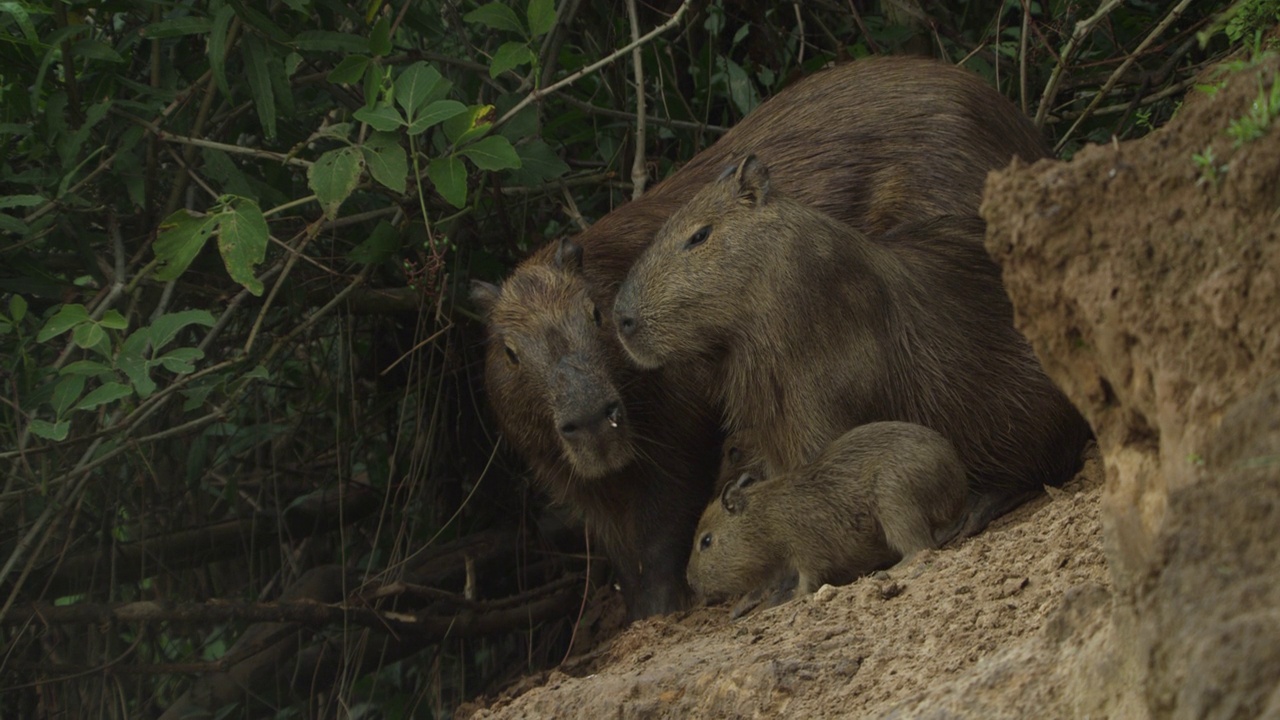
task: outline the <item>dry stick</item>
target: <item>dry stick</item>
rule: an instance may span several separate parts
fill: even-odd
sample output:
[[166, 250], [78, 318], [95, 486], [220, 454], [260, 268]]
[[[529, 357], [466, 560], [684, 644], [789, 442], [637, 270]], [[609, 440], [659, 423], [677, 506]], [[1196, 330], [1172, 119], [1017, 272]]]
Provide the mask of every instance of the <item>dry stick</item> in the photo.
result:
[[1027, 58], [1030, 11], [1028, 0], [1022, 0], [1023, 15], [1020, 42], [1020, 78], [1019, 76], [1021, 110], [1024, 116], [1029, 116], [1029, 106], [1027, 72]]
[[1063, 135], [1054, 148], [1054, 153], [1059, 152], [1073, 133], [1085, 119], [1087, 119], [1115, 85], [1123, 74], [1156, 38], [1166, 30], [1185, 10], [1192, 0], [1182, 0], [1179, 4], [1172, 8], [1166, 16], [1110, 76], [1107, 81], [1083, 112]]
[[504, 124], [530, 104], [541, 99], [547, 95], [575, 82], [583, 77], [596, 71], [632, 51], [633, 48], [651, 41], [679, 23], [690, 6], [692, 0], [683, 0], [679, 8], [667, 21], [644, 36], [598, 61], [578, 71], [547, 87], [535, 90], [526, 96], [494, 123], [495, 127]]
[[[587, 113], [627, 120], [636, 120], [636, 115], [626, 111], [603, 107], [565, 95], [559, 95], [559, 100], [582, 110]], [[729, 128], [697, 122], [681, 120], [655, 116], [650, 116], [647, 121], [654, 124], [663, 125], [678, 129], [698, 131], [708, 131], [716, 133], [726, 133]]]
[[[1109, 115], [1123, 113], [1133, 108], [1146, 106], [1167, 98], [1179, 95], [1197, 83], [1197, 77], [1189, 77], [1184, 80], [1168, 87], [1158, 92], [1145, 95], [1137, 103], [1131, 102], [1126, 102], [1105, 106], [1097, 109], [1092, 113], [1096, 116]], [[1073, 113], [1063, 113], [1061, 117], [1063, 121], [1074, 119], [1078, 115]]]
[[575, 202], [571, 193], [569, 193], [567, 185], [561, 188], [566, 205], [565, 210], [571, 220], [578, 226], [580, 231], [586, 231], [588, 226]]
[[805, 30], [800, 1], [796, 0], [793, 4], [797, 24], [798, 44], [797, 65], [802, 66], [804, 61], [805, 41]]
[[635, 0], [625, 0], [630, 21], [633, 70], [635, 79], [637, 116], [636, 143], [631, 174], [633, 186], [632, 199], [638, 199], [644, 194], [648, 174], [645, 169], [646, 105], [646, 93], [644, 78], [641, 47], [639, 43], [639, 23]]
[[871, 50], [873, 54], [881, 54], [882, 50], [872, 37], [854, 3], [853, 0], [849, 0], [848, 4], [853, 18], [868, 46]]
[[558, 67], [559, 53], [567, 36], [569, 27], [576, 15], [581, 5], [581, 0], [562, 0], [553, 28], [545, 37], [542, 45], [538, 53], [540, 60], [541, 74], [537, 81], [536, 87], [542, 87], [549, 84]]
[[258, 316], [254, 322], [243, 349], [245, 354], [250, 354], [255, 340], [275, 299], [294, 266], [311, 240], [319, 233], [319, 223], [313, 223], [304, 230], [297, 249], [288, 258], [280, 275], [265, 298]]
[[300, 167], [309, 168], [313, 163], [309, 161], [276, 152], [234, 145], [198, 138], [175, 134], [164, 130], [154, 123], [126, 112], [113, 108], [109, 111], [139, 124], [154, 134], [156, 138], [169, 142], [219, 150], [229, 153], [247, 155], [263, 159], [275, 161]]
[[1056, 96], [1057, 88], [1066, 65], [1071, 59], [1079, 42], [1092, 31], [1092, 29], [1120, 4], [1120, 0], [1105, 0], [1094, 15], [1077, 23], [1071, 37], [1064, 47], [1058, 62], [1055, 66], [1046, 85], [1034, 122], [1037, 128], [1043, 128], [1049, 109], [1053, 106]]
[[573, 648], [576, 638], [587, 603], [591, 582], [591, 559], [590, 534], [588, 528], [584, 528], [584, 537], [586, 545], [586, 569], [583, 581], [583, 592], [577, 617], [575, 621], [566, 652], [560, 663], [562, 666], [568, 660]]

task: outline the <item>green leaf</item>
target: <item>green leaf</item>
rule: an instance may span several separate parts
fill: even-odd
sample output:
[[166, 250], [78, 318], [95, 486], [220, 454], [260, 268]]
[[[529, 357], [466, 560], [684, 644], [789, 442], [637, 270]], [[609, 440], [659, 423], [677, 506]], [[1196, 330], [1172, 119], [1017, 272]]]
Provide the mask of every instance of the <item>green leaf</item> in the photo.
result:
[[399, 144], [396, 136], [388, 133], [373, 133], [362, 147], [366, 165], [372, 177], [378, 182], [398, 193], [404, 193], [406, 189], [406, 179], [408, 168], [405, 151]]
[[7, 135], [15, 135], [28, 136], [34, 134], [30, 126], [13, 123], [0, 123], [0, 136]]
[[110, 329], [121, 330], [128, 328], [128, 322], [121, 313], [114, 309], [109, 309], [104, 314], [99, 323], [102, 327]]
[[225, 266], [232, 279], [243, 286], [256, 296], [260, 296], [264, 288], [254, 273], [254, 267], [265, 259], [266, 248], [269, 240], [269, 229], [262, 212], [256, 202], [246, 198], [226, 196], [225, 211], [219, 214], [218, 246]]
[[10, 318], [14, 324], [18, 324], [22, 322], [28, 310], [28, 303], [21, 295], [15, 294], [10, 297], [9, 306], [9, 310]]
[[0, 213], [0, 231], [10, 232], [20, 236], [26, 236], [30, 231], [29, 226], [23, 221], [15, 217], [6, 214]]
[[195, 371], [194, 361], [204, 358], [204, 352], [196, 348], [177, 348], [154, 361], [175, 374], [187, 374]]
[[[163, 315], [156, 319], [150, 326], [148, 338], [155, 353], [161, 350], [183, 329], [191, 325], [200, 325], [206, 327], [212, 327], [215, 321], [212, 315], [206, 310], [188, 310]], [[124, 350], [122, 345], [122, 355]]]
[[149, 375], [150, 364], [143, 355], [152, 336], [151, 327], [135, 330], [122, 344], [119, 352], [115, 360], [116, 367], [123, 372], [130, 380], [139, 397], [144, 399], [150, 396], [156, 389], [156, 385]]
[[569, 167], [554, 151], [547, 143], [538, 138], [515, 148], [521, 160], [520, 170], [515, 176], [516, 181], [532, 185], [552, 179], [559, 178], [569, 171]]
[[406, 124], [399, 112], [392, 106], [385, 104], [380, 104], [373, 108], [360, 108], [353, 113], [354, 118], [368, 124], [376, 130], [383, 131], [392, 131]]
[[442, 197], [455, 207], [461, 208], [465, 205], [467, 192], [465, 167], [459, 159], [453, 156], [448, 156], [433, 159], [428, 167], [428, 175]]
[[71, 375], [94, 376], [100, 377], [105, 376], [109, 376], [113, 374], [112, 369], [103, 363], [87, 360], [80, 360], [68, 364], [59, 371], [61, 375]]
[[29, 427], [30, 431], [37, 436], [46, 439], [56, 441], [60, 441], [65, 439], [69, 432], [70, 425], [69, 421], [64, 420], [55, 424], [44, 420], [35, 419], [30, 422]]
[[384, 220], [379, 222], [370, 235], [359, 245], [350, 252], [348, 256], [352, 261], [366, 265], [380, 263], [392, 257], [400, 248], [400, 235], [391, 224]]
[[252, 3], [246, 3], [239, 0], [231, 0], [230, 4], [235, 7], [237, 16], [245, 23], [257, 29], [274, 42], [284, 44], [291, 42], [292, 38], [279, 27], [267, 16], [255, 9]]
[[385, 56], [392, 51], [391, 28], [391, 14], [386, 14], [373, 26], [370, 36], [370, 48], [373, 55], [380, 57]]
[[408, 131], [410, 135], [418, 135], [435, 125], [466, 112], [466, 106], [456, 100], [436, 100], [426, 106], [410, 125]]
[[229, 5], [224, 5], [215, 13], [208, 42], [208, 55], [211, 69], [216, 83], [224, 96], [230, 99], [231, 93], [227, 79], [225, 65], [227, 48], [226, 44], [231, 23], [235, 15], [234, 9]]
[[518, 42], [506, 42], [498, 48], [491, 61], [489, 73], [491, 78], [495, 78], [502, 73], [522, 65], [533, 63], [536, 58], [526, 43]]
[[349, 54], [370, 54], [370, 43], [368, 39], [357, 35], [331, 31], [315, 30], [299, 33], [294, 39], [293, 44], [298, 50], [307, 51], [324, 51], [339, 52]]
[[9, 195], [4, 197], [0, 197], [0, 209], [7, 208], [35, 208], [36, 205], [42, 205], [45, 201], [44, 197], [37, 195]]
[[530, 0], [527, 12], [528, 23], [532, 37], [537, 38], [549, 32], [554, 26], [556, 21], [555, 0]]
[[89, 315], [85, 307], [80, 304], [71, 304], [62, 306], [56, 314], [48, 320], [36, 337], [37, 342], [42, 343], [67, 331], [79, 324], [90, 320]]
[[327, 217], [334, 218], [342, 202], [356, 189], [364, 164], [363, 155], [357, 147], [344, 147], [325, 152], [308, 170], [308, 182]]
[[82, 57], [91, 60], [101, 60], [119, 63], [126, 60], [110, 46], [100, 40], [86, 39], [77, 42], [71, 47], [72, 56]]
[[216, 227], [216, 218], [208, 216], [196, 216], [185, 210], [179, 210], [161, 222], [159, 235], [153, 245], [153, 249], [160, 264], [153, 276], [161, 282], [173, 281], [184, 272], [200, 251]]
[[151, 39], [177, 37], [186, 35], [207, 33], [211, 30], [212, 24], [208, 18], [202, 17], [188, 17], [165, 19], [142, 28], [142, 37]]
[[370, 58], [359, 55], [349, 55], [340, 62], [327, 76], [328, 82], [339, 84], [353, 84], [361, 80], [370, 62]]
[[486, 137], [458, 152], [468, 158], [481, 169], [490, 171], [517, 168], [521, 167], [521, 161], [510, 141], [504, 137], [497, 135]]
[[133, 394], [133, 390], [130, 386], [117, 382], [107, 382], [89, 393], [76, 407], [77, 410], [91, 410], [101, 405], [115, 401]]
[[395, 100], [404, 109], [407, 119], [411, 122], [419, 109], [429, 102], [443, 97], [451, 89], [452, 83], [444, 78], [434, 67], [422, 60], [408, 67], [397, 77], [394, 87]]
[[463, 16], [464, 21], [482, 24], [494, 29], [509, 31], [524, 35], [526, 31], [519, 18], [511, 8], [502, 2], [493, 2], [477, 8]]
[[265, 137], [270, 140], [276, 137], [276, 116], [275, 100], [271, 84], [270, 51], [259, 37], [247, 32], [242, 38], [244, 49], [244, 63], [252, 101], [258, 115]]
[[50, 401], [56, 417], [61, 418], [67, 409], [71, 408], [83, 391], [87, 378], [83, 375], [71, 375], [63, 378], [55, 387]]
[[30, 15], [24, 3], [18, 2], [0, 2], [0, 11], [12, 16], [21, 29], [26, 40], [33, 45], [39, 43], [39, 37], [36, 28], [30, 19]]
[[459, 114], [443, 122], [443, 126], [446, 136], [454, 145], [459, 145], [483, 135], [491, 129], [495, 114], [493, 105], [476, 105], [468, 107], [468, 112]]
[[104, 330], [97, 324], [92, 322], [88, 322], [79, 325], [74, 328], [72, 336], [73, 341], [78, 347], [86, 349], [92, 348], [102, 342], [106, 335]]

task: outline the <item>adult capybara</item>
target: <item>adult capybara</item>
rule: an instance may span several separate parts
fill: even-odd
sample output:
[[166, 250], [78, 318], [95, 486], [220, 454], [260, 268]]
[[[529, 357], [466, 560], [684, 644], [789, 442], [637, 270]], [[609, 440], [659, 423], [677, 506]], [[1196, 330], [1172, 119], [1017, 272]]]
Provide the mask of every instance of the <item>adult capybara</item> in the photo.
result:
[[[771, 98], [718, 141], [641, 198], [609, 213], [576, 238], [582, 259], [552, 243], [522, 263], [500, 287], [477, 283], [473, 294], [486, 315], [489, 334], [485, 371], [488, 398], [503, 434], [531, 465], [536, 482], [556, 499], [582, 513], [619, 569], [631, 617], [678, 609], [682, 595], [668, 588], [684, 585], [683, 568], [690, 538], [715, 478], [717, 416], [702, 367], [666, 368], [658, 374], [637, 374], [618, 351], [608, 317], [618, 285], [666, 219], [698, 189], [715, 179], [724, 165], [751, 149], [774, 168], [774, 186], [876, 237], [900, 222], [948, 213], [975, 213], [987, 171], [1005, 166], [1014, 155], [1033, 161], [1047, 154], [1038, 133], [1013, 105], [969, 72], [926, 58], [864, 59], [816, 73]], [[662, 496], [670, 521], [651, 523], [651, 491]], [[656, 565], [651, 558], [678, 547], [676, 561]], [[682, 568], [672, 577], [657, 577], [673, 568]]]
[[809, 594], [825, 583], [844, 584], [875, 570], [885, 568], [924, 549], [938, 547], [957, 533], [967, 499], [966, 469], [951, 443], [938, 433], [923, 426], [899, 422], [876, 422], [857, 427], [832, 441], [813, 462], [795, 470], [761, 480], [746, 472], [723, 489], [720, 499], [709, 504], [698, 523], [686, 579], [697, 594], [712, 599], [755, 591], [782, 573], [798, 572], [797, 595]]
[[971, 474], [971, 485], [978, 495], [966, 532], [972, 532], [1046, 483], [1059, 485], [1077, 470], [1090, 430], [1080, 415], [1044, 374], [1028, 343], [1013, 327], [1012, 308], [1002, 288], [999, 270], [980, 245], [985, 226], [978, 218], [950, 217], [905, 223], [878, 242], [773, 188], [766, 165], [750, 156], [701, 191], [675, 213], [631, 271], [617, 296], [614, 315], [623, 346], [640, 367], [712, 365], [729, 431], [747, 427], [766, 476], [778, 475], [807, 464], [830, 442], [852, 428], [877, 420], [900, 420], [934, 428], [955, 445]]

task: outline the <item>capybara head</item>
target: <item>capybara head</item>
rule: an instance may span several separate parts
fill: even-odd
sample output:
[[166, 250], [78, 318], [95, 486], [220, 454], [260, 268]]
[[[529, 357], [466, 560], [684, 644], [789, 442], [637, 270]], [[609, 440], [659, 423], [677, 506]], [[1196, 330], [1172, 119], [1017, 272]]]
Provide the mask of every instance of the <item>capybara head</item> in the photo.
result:
[[743, 325], [735, 321], [751, 312], [751, 294], [769, 283], [770, 255], [767, 237], [751, 237], [757, 234], [768, 234], [769, 223], [778, 219], [769, 200], [769, 174], [766, 166], [751, 155], [699, 191], [663, 225], [652, 244], [635, 264], [618, 292], [612, 314], [621, 343], [638, 366], [650, 368], [664, 366], [669, 360], [701, 355], [724, 343], [724, 329]]
[[751, 591], [777, 573], [786, 559], [768, 532], [760, 508], [761, 503], [769, 501], [760, 492], [768, 481], [758, 480], [752, 473], [743, 473], [736, 481], [726, 485], [718, 499], [712, 501], [704, 511], [694, 536], [694, 543], [686, 573], [687, 582], [697, 595], [710, 601]]
[[478, 281], [473, 282], [472, 299], [487, 316], [490, 333], [486, 355], [486, 385], [501, 426], [516, 446], [535, 455], [561, 456], [545, 445], [557, 441], [565, 457], [579, 474], [590, 479], [622, 468], [633, 459], [635, 451], [630, 439], [625, 407], [609, 372], [619, 359], [609, 336], [612, 331], [606, 310], [594, 306], [581, 274], [582, 252], [578, 245], [567, 239], [557, 249], [554, 262], [533, 264], [519, 268], [501, 287]]

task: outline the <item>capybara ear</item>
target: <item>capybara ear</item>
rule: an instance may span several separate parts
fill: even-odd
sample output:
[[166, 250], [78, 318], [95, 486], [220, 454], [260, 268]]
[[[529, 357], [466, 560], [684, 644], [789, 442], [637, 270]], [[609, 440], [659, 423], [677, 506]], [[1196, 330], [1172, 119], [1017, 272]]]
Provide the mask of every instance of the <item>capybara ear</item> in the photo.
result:
[[721, 502], [724, 509], [731, 515], [737, 515], [747, 508], [747, 499], [742, 490], [757, 480], [751, 473], [743, 472], [736, 481], [726, 485], [721, 495]]
[[748, 206], [757, 206], [765, 202], [769, 189], [770, 182], [768, 168], [753, 155], [749, 155], [740, 162], [734, 176], [737, 183], [738, 199]]
[[470, 297], [473, 303], [487, 316], [491, 311], [501, 293], [501, 288], [491, 283], [479, 280], [473, 279], [471, 283]]
[[583, 251], [581, 245], [570, 238], [561, 238], [555, 254], [555, 261], [558, 268], [577, 272], [582, 269], [583, 259]]

